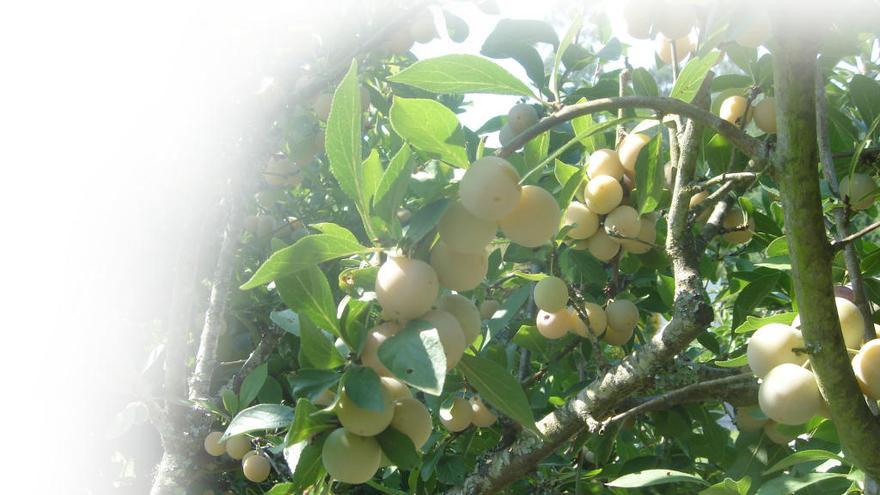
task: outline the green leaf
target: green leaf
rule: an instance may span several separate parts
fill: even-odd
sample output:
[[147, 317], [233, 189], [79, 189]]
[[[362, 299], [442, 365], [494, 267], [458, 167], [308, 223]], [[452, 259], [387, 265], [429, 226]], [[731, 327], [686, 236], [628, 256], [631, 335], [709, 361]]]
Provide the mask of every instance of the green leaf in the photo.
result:
[[265, 383], [268, 376], [268, 363], [263, 363], [251, 371], [242, 382], [239, 394], [239, 408], [245, 408], [250, 405], [257, 396]]
[[336, 89], [333, 97], [330, 114], [327, 123], [325, 138], [325, 147], [330, 166], [330, 170], [345, 194], [354, 201], [364, 216], [368, 216], [369, 195], [364, 182], [364, 174], [362, 166], [362, 116], [359, 84], [357, 78], [357, 60], [352, 60], [349, 70]]
[[221, 398], [223, 405], [227, 412], [231, 415], [235, 415], [240, 409], [238, 396], [230, 389], [224, 389], [221, 394]]
[[362, 162], [361, 166], [363, 177], [363, 191], [365, 203], [363, 204], [369, 205], [377, 189], [383, 174], [381, 159], [377, 150], [373, 148], [367, 158]]
[[518, 380], [508, 373], [503, 367], [491, 360], [465, 354], [459, 363], [458, 368], [480, 395], [484, 399], [501, 412], [517, 422], [522, 426], [540, 435], [535, 423], [534, 417], [528, 400]]
[[584, 179], [585, 172], [584, 168], [567, 164], [557, 159], [555, 159], [554, 174], [558, 182], [563, 186], [561, 191], [557, 196], [557, 201], [559, 205], [563, 210], [568, 207], [582, 183]]
[[799, 476], [795, 476], [786, 474], [763, 483], [756, 493], [756, 495], [789, 495], [807, 487], [826, 480], [837, 478], [843, 478], [847, 475], [834, 473], [818, 473], [814, 472]]
[[510, 95], [532, 96], [532, 92], [526, 85], [495, 62], [479, 56], [462, 54], [452, 54], [419, 61], [387, 79], [392, 82], [404, 84], [435, 93], [442, 94], [459, 94], [476, 93]]
[[343, 339], [349, 347], [352, 352], [360, 353], [362, 349], [364, 337], [366, 330], [366, 321], [369, 315], [370, 302], [347, 297], [343, 318]]
[[447, 30], [447, 32], [451, 40], [457, 43], [465, 42], [469, 34], [469, 28], [466, 22], [462, 19], [446, 10], [443, 11]]
[[282, 402], [283, 398], [283, 392], [281, 384], [273, 376], [268, 376], [263, 386], [260, 390], [257, 396], [258, 400], [262, 403], [273, 403], [277, 404]]
[[294, 493], [294, 484], [290, 482], [286, 482], [282, 483], [279, 483], [273, 486], [269, 491], [265, 492], [265, 495], [288, 495]]
[[772, 323], [779, 323], [787, 325], [791, 324], [798, 313], [793, 312], [785, 312], [763, 317], [748, 316], [745, 322], [735, 328], [734, 333], [738, 334], [749, 333], [755, 331], [765, 325]]
[[523, 154], [526, 167], [530, 169], [536, 166], [546, 158], [549, 147], [549, 133], [545, 132], [526, 143]]
[[410, 147], [404, 144], [393, 157], [384, 172], [375, 192], [373, 203], [375, 211], [383, 218], [391, 218], [396, 212], [405, 195], [412, 169], [415, 163], [411, 158], [412, 154]]
[[700, 492], [699, 495], [747, 495], [751, 486], [751, 480], [749, 477], [745, 477], [737, 481], [735, 481], [730, 478], [726, 478], [722, 481], [711, 486]]
[[583, 14], [582, 12], [574, 16], [574, 20], [570, 26], [556, 50], [553, 64], [551, 72], [549, 85], [554, 94], [558, 94], [560, 88], [558, 82], [560, 63], [563, 55], [579, 32], [580, 32], [583, 20]]
[[463, 132], [457, 117], [453, 112], [440, 103], [434, 100], [395, 97], [390, 112], [390, 118], [392, 126], [397, 134], [414, 147], [422, 151], [436, 155], [442, 160], [454, 166], [466, 168], [470, 165], [465, 148], [465, 141]]
[[497, 24], [495, 28], [486, 39], [481, 49], [481, 53], [491, 58], [512, 58], [522, 65], [531, 80], [540, 88], [545, 87], [545, 78], [543, 60], [539, 53], [533, 46], [537, 43], [546, 43], [558, 46], [558, 37], [554, 28], [546, 22], [530, 20], [522, 20], [502, 19]]
[[[601, 135], [599, 135], [595, 132], [590, 132], [590, 130], [596, 127], [592, 114], [585, 114], [572, 119], [570, 122], [575, 135], [580, 143], [585, 147], [588, 153], [604, 147], [604, 142]], [[579, 104], [588, 102], [586, 98], [581, 98], [577, 103]]]
[[344, 388], [345, 395], [349, 398], [359, 407], [366, 410], [377, 411], [382, 411], [385, 407], [381, 393], [381, 383], [377, 374], [370, 368], [359, 366], [354, 366], [346, 370], [342, 378], [342, 385]]
[[606, 484], [606, 486], [624, 488], [637, 488], [672, 483], [694, 483], [708, 485], [708, 483], [699, 476], [678, 471], [663, 469], [649, 469], [646, 470], [624, 475]]
[[519, 288], [508, 296], [503, 303], [501, 309], [489, 320], [488, 324], [489, 328], [493, 335], [506, 328], [508, 324], [515, 316], [528, 299], [532, 289], [528, 284]]
[[401, 244], [412, 245], [418, 242], [433, 230], [446, 210], [450, 203], [450, 199], [444, 198], [433, 202], [421, 208], [413, 214]]
[[298, 370], [292, 377], [287, 378], [296, 397], [303, 397], [313, 401], [319, 397], [323, 392], [336, 384], [341, 379], [341, 374], [332, 370], [314, 369], [303, 368]]
[[419, 454], [411, 439], [406, 435], [400, 432], [393, 427], [389, 427], [376, 437], [383, 451], [390, 461], [401, 469], [408, 470], [415, 468], [421, 461]]
[[775, 289], [783, 272], [773, 271], [763, 275], [748, 283], [739, 293], [734, 304], [732, 326], [736, 329], [754, 309], [771, 291]]
[[719, 360], [715, 361], [715, 365], [719, 367], [726, 368], [735, 368], [745, 366], [748, 364], [748, 358], [746, 354], [727, 360]]
[[815, 449], [810, 449], [797, 452], [786, 457], [765, 470], [763, 474], [768, 474], [783, 470], [800, 463], [815, 461], [835, 460], [840, 462], [845, 465], [849, 465], [843, 458], [834, 453], [825, 450]]
[[285, 446], [290, 446], [303, 441], [309, 440], [315, 435], [328, 430], [335, 429], [337, 425], [334, 414], [327, 412], [321, 412], [318, 407], [312, 404], [309, 400], [303, 399], [299, 399], [294, 410], [295, 414], [293, 422], [286, 435], [284, 443]]
[[317, 442], [308, 443], [304, 441], [286, 447], [283, 451], [283, 455], [293, 476], [291, 482], [293, 489], [292, 493], [302, 493], [303, 489], [316, 483], [324, 475], [324, 470], [321, 458], [321, 453], [323, 445], [323, 438], [319, 437]]
[[681, 72], [670, 94], [670, 98], [676, 98], [686, 102], [690, 103], [696, 95], [706, 76], [709, 71], [717, 62], [720, 56], [718, 51], [714, 50], [704, 55], [690, 60]]
[[342, 257], [371, 251], [372, 249], [363, 246], [356, 242], [332, 235], [324, 234], [316, 234], [303, 237], [291, 246], [276, 251], [257, 270], [248, 281], [241, 286], [241, 290], [248, 290], [265, 284], [276, 279], [281, 276], [292, 275], [302, 270], [311, 268], [320, 263]]
[[880, 83], [871, 78], [860, 74], [855, 74], [849, 84], [850, 98], [858, 111], [863, 123], [866, 127], [870, 127], [875, 120], [880, 116]]
[[547, 339], [540, 334], [535, 326], [531, 325], [522, 325], [514, 336], [512, 340], [513, 343], [536, 354], [545, 354], [547, 345]]
[[230, 422], [221, 438], [222, 441], [232, 436], [259, 430], [271, 430], [288, 427], [291, 423], [293, 419], [293, 409], [287, 406], [276, 404], [259, 404], [243, 410], [236, 415]]
[[636, 166], [636, 186], [638, 193], [639, 214], [644, 214], [652, 212], [659, 206], [659, 202], [663, 192], [664, 186], [663, 168], [660, 163], [662, 148], [662, 133], [657, 133], [646, 146], [646, 152], [638, 154]]
[[333, 341], [327, 337], [324, 333], [313, 324], [309, 318], [305, 318], [301, 320], [301, 337], [299, 354], [299, 358], [302, 365], [309, 368], [326, 369], [332, 369], [341, 366], [345, 361], [336, 348]]
[[338, 336], [340, 335], [339, 323], [336, 316], [336, 309], [329, 283], [323, 271], [317, 266], [313, 265], [288, 276], [281, 276], [276, 279], [276, 287], [282, 300], [289, 308], [306, 317], [317, 326]]
[[412, 386], [429, 394], [438, 396], [442, 391], [446, 375], [446, 358], [437, 330], [428, 323], [422, 320], [412, 320], [401, 331], [384, 341], [378, 348], [378, 356], [380, 361], [399, 379]]
[[296, 336], [299, 336], [299, 316], [291, 310], [287, 309], [282, 311], [274, 311], [270, 313], [270, 319], [283, 330]]
[[656, 82], [653, 76], [644, 68], [635, 68], [632, 73], [632, 78], [634, 93], [640, 96], [650, 96], [654, 97], [659, 96], [659, 90]]
[[342, 238], [348, 241], [355, 243], [359, 242], [354, 234], [346, 228], [336, 224], [327, 222], [309, 224], [309, 228], [316, 230], [320, 233]]

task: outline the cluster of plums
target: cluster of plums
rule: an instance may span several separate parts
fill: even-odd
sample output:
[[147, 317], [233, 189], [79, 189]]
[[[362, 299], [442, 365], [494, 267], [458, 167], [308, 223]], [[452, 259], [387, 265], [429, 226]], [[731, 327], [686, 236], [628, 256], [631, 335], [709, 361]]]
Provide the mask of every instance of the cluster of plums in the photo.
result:
[[262, 452], [252, 449], [251, 440], [245, 435], [232, 436], [221, 442], [222, 432], [215, 431], [208, 434], [204, 440], [204, 450], [211, 455], [217, 457], [227, 454], [230, 458], [241, 461], [243, 474], [250, 481], [259, 483], [264, 481], [269, 477], [271, 470], [271, 464], [269, 460]]

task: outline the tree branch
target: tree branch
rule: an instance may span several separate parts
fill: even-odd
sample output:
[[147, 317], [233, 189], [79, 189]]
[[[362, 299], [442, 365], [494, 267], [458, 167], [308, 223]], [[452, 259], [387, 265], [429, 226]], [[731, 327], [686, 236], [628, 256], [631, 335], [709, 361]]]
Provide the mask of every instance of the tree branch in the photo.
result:
[[854, 233], [842, 238], [836, 240], [831, 243], [832, 249], [836, 251], [843, 248], [850, 243], [866, 235], [880, 227], [880, 221], [876, 221], [868, 226]]

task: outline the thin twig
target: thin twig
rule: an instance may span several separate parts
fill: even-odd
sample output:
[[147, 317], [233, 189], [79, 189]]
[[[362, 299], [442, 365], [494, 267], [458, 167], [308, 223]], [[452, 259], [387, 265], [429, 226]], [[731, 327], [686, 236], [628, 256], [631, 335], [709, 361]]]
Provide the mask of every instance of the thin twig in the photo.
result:
[[877, 221], [862, 229], [854, 233], [840, 239], [833, 241], [831, 244], [832, 249], [837, 250], [841, 249], [847, 244], [864, 236], [878, 228], [880, 228], [880, 221]]

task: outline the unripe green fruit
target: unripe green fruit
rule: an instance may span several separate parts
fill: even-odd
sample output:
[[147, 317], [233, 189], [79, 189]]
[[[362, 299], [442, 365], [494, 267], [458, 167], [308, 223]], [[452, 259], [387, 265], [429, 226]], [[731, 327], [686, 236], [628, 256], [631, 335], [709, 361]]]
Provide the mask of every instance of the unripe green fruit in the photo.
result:
[[312, 109], [318, 119], [325, 122], [328, 118], [331, 110], [332, 102], [332, 95], [323, 91], [315, 99], [312, 106]]
[[[607, 316], [603, 308], [597, 304], [589, 302], [584, 302], [584, 310], [587, 315], [589, 322], [589, 328], [596, 337], [600, 335], [607, 329]], [[574, 308], [568, 308], [569, 313], [571, 318], [574, 323], [571, 331], [577, 335], [587, 338], [587, 326]]]
[[862, 391], [865, 395], [874, 400], [880, 400], [880, 339], [874, 339], [867, 342], [860, 350], [853, 359], [852, 364], [855, 375]]
[[501, 305], [498, 301], [489, 299], [484, 301], [481, 304], [479, 309], [480, 311], [480, 315], [482, 319], [490, 319], [500, 308], [501, 310]]
[[502, 158], [492, 156], [488, 156], [475, 161], [466, 171], [459, 184], [459, 194], [462, 204], [472, 215], [488, 220], [499, 220], [515, 209], [520, 201], [521, 187], [518, 183], [520, 178], [515, 168]]
[[607, 305], [605, 310], [607, 317], [608, 327], [612, 328], [619, 333], [632, 332], [638, 324], [639, 318], [639, 312], [637, 307], [632, 301], [625, 299], [611, 300]]
[[384, 376], [380, 378], [381, 385], [389, 392], [392, 403], [399, 400], [412, 397], [412, 393], [408, 387], [401, 381], [395, 378], [387, 376]]
[[322, 392], [318, 397], [313, 400], [313, 404], [317, 406], [325, 407], [329, 407], [335, 402], [336, 398], [336, 394], [332, 390], [328, 389]]
[[495, 237], [497, 226], [494, 221], [480, 218], [473, 215], [462, 205], [459, 200], [449, 205], [438, 223], [438, 231], [441, 239], [454, 251], [470, 254], [482, 254], [486, 252], [486, 247]]
[[835, 297], [835, 302], [840, 323], [841, 329], [846, 346], [852, 349], [858, 349], [862, 342], [864, 336], [865, 322], [860, 310], [854, 303], [844, 298], [839, 297]]
[[584, 242], [586, 247], [593, 256], [599, 260], [605, 262], [609, 261], [617, 255], [620, 249], [620, 244], [607, 235], [604, 229], [600, 229], [591, 237]]
[[751, 114], [757, 127], [766, 133], [776, 133], [777, 130], [775, 100], [771, 97], [766, 97], [755, 105]]
[[225, 442], [225, 449], [227, 454], [233, 459], [240, 460], [247, 452], [251, 450], [251, 440], [245, 435], [237, 435], [227, 439]]
[[403, 257], [389, 257], [387, 261], [381, 266], [377, 274], [375, 289], [377, 299], [385, 313], [396, 319], [405, 320], [414, 318], [426, 312], [431, 308], [439, 293], [439, 283], [436, 272], [430, 265], [422, 261]]
[[638, 212], [633, 208], [629, 206], [618, 206], [607, 215], [604, 222], [604, 226], [605, 230], [613, 240], [619, 243], [621, 241], [616, 237], [633, 238], [637, 238], [638, 234], [641, 229], [641, 224]]
[[607, 214], [615, 208], [621, 203], [623, 196], [623, 190], [619, 182], [611, 176], [600, 176], [590, 180], [585, 187], [584, 192], [584, 201], [587, 207], [594, 212], [601, 215]]
[[467, 254], [454, 251], [441, 239], [433, 247], [430, 254], [430, 265], [436, 272], [440, 285], [458, 292], [463, 292], [476, 288], [486, 277], [488, 270], [488, 254], [484, 252], [480, 254]]
[[560, 209], [553, 195], [539, 186], [527, 185], [522, 188], [519, 202], [515, 208], [499, 220], [498, 224], [505, 236], [513, 242], [529, 248], [537, 247], [552, 240], [558, 231], [561, 215]]
[[457, 432], [465, 430], [471, 424], [474, 414], [470, 402], [462, 397], [457, 397], [452, 402], [451, 406], [447, 408], [441, 408], [439, 412], [439, 416], [441, 423], [445, 427], [451, 432]]
[[[747, 243], [751, 240], [755, 226], [754, 218], [750, 216], [747, 223], [749, 229], [743, 230], [738, 230], [724, 233], [723, 237], [729, 244], [742, 244]], [[734, 207], [727, 212], [722, 221], [723, 228], [728, 229], [734, 229], [742, 226], [745, 221], [745, 216], [743, 210], [738, 207]]]
[[566, 309], [562, 309], [556, 312], [550, 313], [539, 309], [536, 319], [536, 326], [540, 334], [548, 339], [554, 340], [564, 337], [567, 332], [574, 327], [570, 314]]
[[335, 411], [340, 422], [349, 432], [363, 436], [373, 436], [382, 432], [391, 422], [393, 415], [393, 410], [390, 390], [383, 384], [380, 389], [384, 408], [380, 411], [368, 410], [360, 407], [343, 391], [336, 406]]
[[410, 34], [414, 41], [423, 44], [431, 41], [437, 36], [433, 17], [430, 12], [430, 11], [426, 10], [418, 14], [412, 21], [409, 27]]
[[650, 137], [641, 133], [631, 133], [626, 136], [618, 147], [618, 155], [622, 166], [628, 174], [635, 174], [635, 169], [639, 153], [646, 144], [650, 141]]
[[601, 176], [608, 176], [612, 177], [617, 181], [621, 180], [624, 174], [624, 170], [617, 152], [610, 149], [600, 149], [593, 152], [590, 156], [587, 171], [588, 176], [591, 180]]
[[480, 334], [481, 326], [481, 316], [479, 311], [475, 305], [470, 299], [458, 294], [448, 294], [441, 297], [438, 301], [437, 308], [448, 312], [454, 316], [460, 325], [465, 337], [465, 344], [468, 345], [475, 341]]
[[300, 184], [303, 178], [303, 172], [300, 166], [293, 161], [280, 156], [273, 156], [270, 159], [263, 174], [263, 177], [267, 184], [274, 187], [294, 187]]
[[378, 347], [388, 338], [400, 331], [401, 325], [395, 322], [385, 322], [371, 329], [366, 336], [360, 356], [363, 365], [372, 369], [380, 376], [391, 376], [392, 374], [378, 358]]
[[588, 238], [594, 234], [598, 228], [599, 224], [598, 215], [591, 210], [584, 204], [574, 201], [566, 209], [563, 216], [563, 225], [575, 225], [567, 233], [567, 237], [578, 240]]
[[464, 334], [457, 320], [448, 312], [441, 310], [432, 310], [417, 318], [431, 324], [438, 332], [440, 341], [443, 347], [447, 363], [447, 370], [452, 369], [460, 360], [464, 352], [466, 346]]
[[770, 323], [759, 328], [751, 337], [748, 342], [747, 355], [749, 366], [753, 373], [760, 378], [765, 376], [772, 369], [779, 365], [787, 363], [798, 365], [805, 363], [807, 359], [806, 354], [797, 354], [792, 349], [805, 347], [801, 333], [790, 326], [777, 323]]
[[533, 106], [523, 103], [513, 105], [508, 114], [507, 124], [510, 128], [514, 135], [520, 134], [538, 122], [538, 115]]
[[568, 288], [566, 284], [562, 279], [553, 276], [549, 276], [538, 281], [534, 288], [534, 302], [538, 308], [547, 312], [552, 313], [559, 311], [564, 307], [568, 300]]
[[693, 44], [689, 37], [685, 36], [672, 40], [661, 35], [656, 39], [656, 50], [658, 58], [665, 64], [671, 64], [673, 58], [672, 47], [673, 43], [675, 47], [675, 58], [676, 62], [680, 63], [690, 54], [693, 49]]
[[225, 446], [220, 442], [223, 432], [214, 431], [208, 434], [204, 440], [204, 448], [207, 453], [214, 457], [222, 456], [225, 452]]
[[472, 424], [480, 428], [487, 428], [492, 426], [497, 420], [497, 418], [487, 406], [483, 403], [479, 397], [474, 396], [470, 399], [470, 403], [473, 413]]
[[268, 459], [262, 455], [252, 455], [242, 462], [243, 474], [250, 482], [260, 483], [268, 479], [271, 471], [271, 465]]
[[323, 445], [321, 458], [324, 467], [332, 479], [345, 483], [354, 484], [364, 483], [370, 480], [379, 469], [382, 453], [381, 447], [375, 438], [359, 436], [350, 432], [343, 428], [338, 428], [329, 434]]
[[643, 254], [648, 252], [656, 240], [657, 233], [654, 221], [648, 218], [642, 217], [640, 220], [640, 228], [635, 240], [627, 240], [625, 239], [619, 240], [622, 248], [631, 253], [636, 254]]
[[769, 421], [763, 426], [764, 433], [769, 440], [774, 443], [780, 445], [787, 445], [797, 437], [786, 434], [779, 430], [777, 422]]
[[759, 389], [758, 399], [761, 409], [770, 419], [781, 424], [794, 425], [805, 423], [822, 409], [824, 401], [821, 395], [815, 378], [812, 372], [792, 363], [784, 363], [774, 368], [764, 377]]
[[740, 407], [736, 409], [735, 422], [738, 429], [743, 432], [755, 432], [760, 430], [767, 424], [769, 420], [765, 418], [758, 418], [753, 415], [758, 414], [763, 415], [758, 407], [752, 406]]
[[654, 7], [654, 1], [650, 0], [630, 0], [623, 6], [623, 15], [627, 28], [627, 33], [632, 37], [638, 39], [649, 39], [651, 34], [652, 18]]
[[850, 176], [844, 177], [840, 182], [840, 192], [843, 197], [848, 199], [850, 207], [855, 210], [863, 210], [871, 207], [875, 199], [876, 193], [876, 185], [871, 177], [865, 174], [859, 173], [855, 173]]
[[517, 134], [509, 124], [504, 124], [499, 131], [499, 135], [498, 136], [500, 144], [505, 147], [511, 144], [517, 135]]
[[685, 1], [671, 1], [656, 9], [654, 21], [655, 30], [668, 38], [674, 39], [686, 36], [691, 30], [696, 20], [696, 13], [693, 5]]
[[720, 118], [727, 121], [732, 124], [736, 124], [741, 119], [745, 116], [748, 105], [748, 100], [744, 97], [739, 95], [735, 95], [726, 98], [722, 103], [720, 107], [719, 114]]
[[428, 440], [432, 431], [432, 418], [430, 412], [421, 402], [414, 398], [405, 398], [394, 403], [394, 416], [391, 423], [392, 427], [409, 437], [416, 449], [420, 449]]

